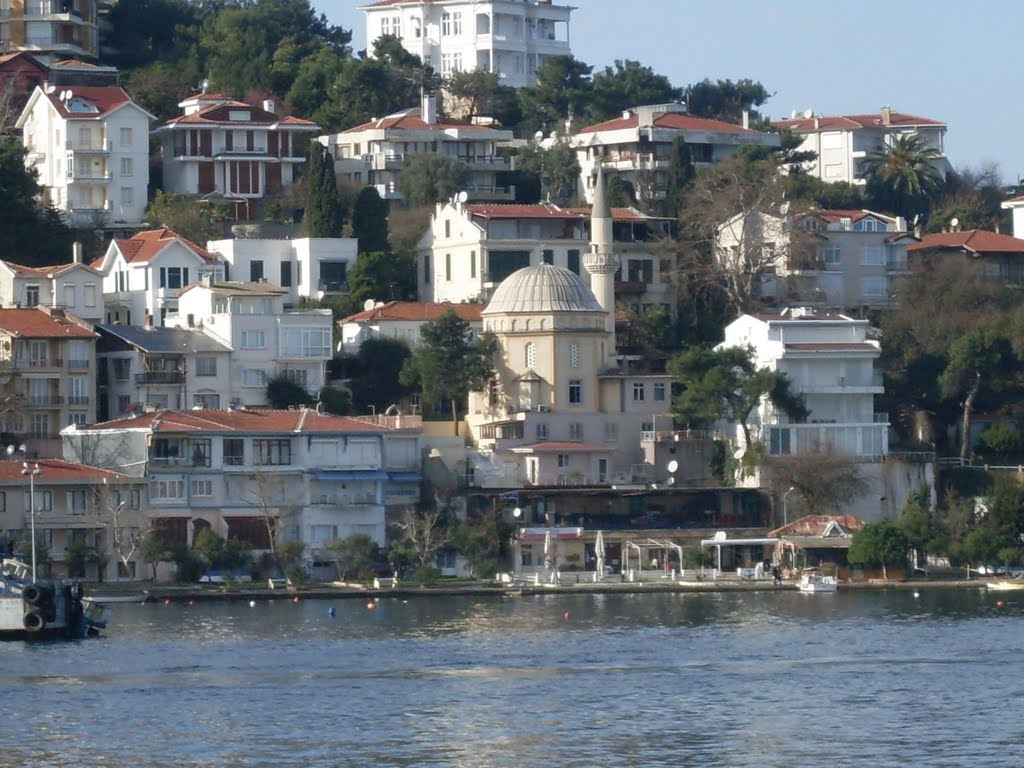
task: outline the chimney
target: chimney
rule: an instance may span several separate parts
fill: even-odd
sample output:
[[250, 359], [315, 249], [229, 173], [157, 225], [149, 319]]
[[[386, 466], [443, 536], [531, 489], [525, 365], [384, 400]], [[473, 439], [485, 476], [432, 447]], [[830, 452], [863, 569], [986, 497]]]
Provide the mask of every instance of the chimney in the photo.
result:
[[750, 124], [750, 115], [748, 109], [742, 109], [742, 128], [745, 130], [749, 130]]
[[818, 116], [814, 116], [814, 129], [817, 130], [820, 128], [820, 120]]
[[144, 320], [144, 326], [146, 330], [152, 330], [153, 326], [153, 316], [150, 314], [146, 314]]
[[72, 248], [73, 263], [78, 264], [83, 263], [83, 244], [79, 241], [74, 241]]
[[275, 113], [276, 105], [274, 99], [265, 99], [262, 103], [263, 110], [271, 113]]
[[886, 126], [891, 125], [891, 108], [888, 106], [883, 106], [880, 111], [881, 123]]
[[207, 272], [202, 275], [200, 283], [204, 286], [209, 287], [213, 285], [213, 277], [212, 273]]
[[422, 100], [421, 111], [421, 117], [425, 123], [433, 125], [437, 123], [437, 100], [434, 94], [425, 93]]
[[187, 328], [194, 328], [195, 325], [194, 314], [190, 313], [187, 316]]

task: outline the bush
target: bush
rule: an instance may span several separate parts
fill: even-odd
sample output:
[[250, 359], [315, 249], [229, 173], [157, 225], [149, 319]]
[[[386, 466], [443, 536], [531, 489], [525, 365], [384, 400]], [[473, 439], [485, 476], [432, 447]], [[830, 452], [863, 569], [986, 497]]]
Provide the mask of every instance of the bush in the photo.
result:
[[1024, 437], [1015, 426], [1003, 423], [991, 425], [981, 432], [977, 442], [977, 448], [985, 455], [1008, 455], [1024, 453]]
[[430, 566], [418, 566], [412, 574], [412, 580], [423, 585], [432, 585], [441, 577], [441, 573], [438, 568]]

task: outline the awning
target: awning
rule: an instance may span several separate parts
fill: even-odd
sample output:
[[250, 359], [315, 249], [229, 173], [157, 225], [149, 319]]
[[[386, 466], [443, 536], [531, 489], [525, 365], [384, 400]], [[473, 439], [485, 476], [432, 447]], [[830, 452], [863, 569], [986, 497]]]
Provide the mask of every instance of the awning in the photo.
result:
[[388, 473], [382, 470], [317, 470], [313, 473], [317, 480], [331, 481], [362, 480], [388, 480]]
[[395, 482], [419, 482], [422, 478], [420, 474], [416, 472], [408, 472], [394, 471], [388, 473], [389, 479]]
[[546, 536], [550, 533], [552, 539], [557, 540], [574, 540], [583, 538], [583, 528], [579, 527], [554, 527], [550, 528], [534, 527], [520, 529], [519, 536], [520, 541], [531, 541], [544, 540]]
[[723, 538], [719, 539], [710, 539], [701, 541], [701, 545], [702, 549], [708, 546], [743, 546], [774, 545], [779, 542], [779, 538], [744, 538], [732, 539]]

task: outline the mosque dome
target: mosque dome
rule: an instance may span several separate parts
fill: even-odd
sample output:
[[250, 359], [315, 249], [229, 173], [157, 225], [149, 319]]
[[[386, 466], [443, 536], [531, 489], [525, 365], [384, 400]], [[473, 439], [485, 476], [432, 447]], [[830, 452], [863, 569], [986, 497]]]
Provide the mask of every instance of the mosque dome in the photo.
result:
[[581, 277], [569, 270], [549, 264], [539, 264], [518, 270], [501, 282], [483, 313], [487, 315], [503, 313], [588, 312], [604, 312], [594, 294]]

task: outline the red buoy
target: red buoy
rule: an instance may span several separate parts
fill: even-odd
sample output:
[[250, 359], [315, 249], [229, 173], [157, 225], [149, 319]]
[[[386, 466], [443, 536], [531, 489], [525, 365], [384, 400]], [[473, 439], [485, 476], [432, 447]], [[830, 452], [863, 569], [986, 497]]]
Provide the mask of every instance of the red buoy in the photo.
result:
[[366, 606], [367, 609], [371, 609], [371, 610], [376, 608], [376, 604], [373, 602], [368, 602]]
[[171, 601], [172, 602], [169, 598], [164, 600], [164, 605], [171, 605]]
[[1001, 600], [998, 600], [996, 603], [997, 607], [1003, 607], [1005, 606], [1005, 602]]
[[563, 616], [564, 620], [568, 621], [569, 620], [571, 616], [569, 611], [566, 611]]
[[292, 600], [293, 603], [298, 603], [300, 602], [300, 598], [298, 596], [294, 596]]

